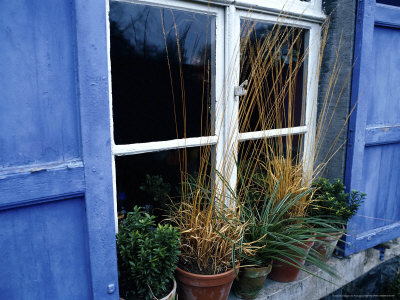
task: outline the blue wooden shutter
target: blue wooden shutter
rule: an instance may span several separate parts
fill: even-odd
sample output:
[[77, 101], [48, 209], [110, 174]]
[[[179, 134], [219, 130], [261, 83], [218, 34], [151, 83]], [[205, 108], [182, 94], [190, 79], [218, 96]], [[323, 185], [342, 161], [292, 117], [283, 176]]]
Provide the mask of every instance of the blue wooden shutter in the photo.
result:
[[107, 52], [106, 15], [106, 2], [94, 0], [82, 1], [0, 1], [0, 299], [118, 299], [118, 290], [115, 242], [115, 229], [113, 207]]
[[356, 189], [367, 193], [367, 198], [357, 215], [348, 222], [348, 235], [346, 239], [350, 244], [345, 246], [345, 254], [348, 255], [374, 246], [378, 244], [400, 236], [400, 8], [388, 5], [376, 4], [374, 0], [358, 1], [358, 10], [356, 32], [355, 64], [353, 76], [352, 105], [358, 104], [350, 120], [346, 173], [346, 185], [351, 189]]

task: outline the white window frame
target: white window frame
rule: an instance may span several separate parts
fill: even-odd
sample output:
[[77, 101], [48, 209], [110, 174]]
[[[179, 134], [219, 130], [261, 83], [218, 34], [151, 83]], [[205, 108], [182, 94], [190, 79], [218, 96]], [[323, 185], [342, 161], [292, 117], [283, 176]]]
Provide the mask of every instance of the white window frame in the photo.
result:
[[[115, 160], [116, 156], [134, 155], [190, 147], [214, 145], [216, 166], [224, 175], [229, 177], [231, 186], [235, 186], [237, 174], [234, 154], [237, 153], [238, 142], [293, 134], [304, 134], [304, 150], [303, 161], [305, 173], [312, 171], [313, 163], [317, 107], [316, 106], [317, 98], [319, 54], [321, 25], [326, 18], [321, 9], [321, 0], [310, 0], [310, 2], [303, 2], [299, 0], [244, 0], [240, 1], [224, 0], [113, 0], [120, 2], [151, 5], [214, 15], [216, 20], [215, 45], [215, 68], [214, 93], [213, 98], [215, 110], [211, 119], [215, 118], [214, 136], [208, 136], [121, 145], [115, 144], [112, 105], [109, 24], [107, 29], [108, 37], [108, 42], [110, 93], [110, 115], [111, 123], [110, 128], [112, 156], [114, 207], [116, 232], [118, 228]], [[307, 29], [307, 39], [309, 51], [306, 64], [307, 68], [307, 90], [305, 102], [305, 124], [302, 126], [253, 132], [239, 133], [238, 126], [239, 99], [234, 94], [234, 87], [239, 85], [240, 67], [240, 22], [242, 18], [273, 23], [278, 21], [285, 25], [303, 28]], [[226, 165], [226, 159], [234, 163]], [[107, 1], [107, 16], [109, 11], [109, 5]]]

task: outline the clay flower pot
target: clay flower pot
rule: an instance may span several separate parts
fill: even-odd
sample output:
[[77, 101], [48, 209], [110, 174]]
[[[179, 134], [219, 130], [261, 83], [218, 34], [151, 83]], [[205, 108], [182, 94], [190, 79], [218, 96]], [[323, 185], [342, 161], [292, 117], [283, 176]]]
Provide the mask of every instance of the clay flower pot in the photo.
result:
[[[280, 257], [299, 267], [296, 267], [284, 262], [278, 260], [274, 260], [272, 264], [272, 268], [271, 272], [268, 277], [273, 280], [280, 282], [291, 282], [296, 280], [301, 270], [298, 268], [304, 265], [305, 258], [286, 258], [282, 256]], [[307, 241], [302, 245], [297, 245], [300, 247], [307, 250], [307, 254], [315, 241]]]
[[271, 270], [272, 266], [273, 265], [269, 265], [265, 267], [246, 267], [240, 270], [238, 278], [239, 279], [234, 281], [233, 288], [235, 295], [243, 299], [252, 299], [256, 298], [262, 288], [267, 277]]
[[[342, 232], [333, 233], [332, 235], [323, 237], [318, 237], [314, 243], [313, 247], [311, 247], [324, 257], [324, 261], [327, 261], [332, 255], [335, 249], [338, 242], [338, 241], [344, 233], [344, 226]], [[318, 242], [321, 241], [323, 242]]]
[[[228, 271], [224, 273], [215, 275], [203, 275], [191, 273], [183, 270], [178, 267], [176, 271], [176, 277], [178, 285], [178, 294], [179, 300], [225, 300], [228, 296], [234, 279], [236, 275], [234, 269]], [[239, 265], [235, 268], [238, 269]]]

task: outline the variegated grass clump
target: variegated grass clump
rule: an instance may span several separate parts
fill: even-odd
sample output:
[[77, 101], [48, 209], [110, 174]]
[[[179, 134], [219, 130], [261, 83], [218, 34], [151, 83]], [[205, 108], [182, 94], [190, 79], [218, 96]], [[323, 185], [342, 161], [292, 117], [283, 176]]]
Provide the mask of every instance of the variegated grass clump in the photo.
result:
[[[244, 31], [247, 33], [242, 43], [241, 50], [242, 72], [246, 72], [249, 77], [248, 93], [243, 98], [239, 117], [242, 131], [251, 130], [251, 115], [255, 113], [258, 117], [256, 127], [260, 130], [266, 130], [295, 127], [295, 110], [304, 108], [296, 108], [296, 89], [299, 84], [298, 77], [308, 53], [306, 48], [303, 54], [296, 50], [301, 46], [304, 31], [275, 24], [270, 31], [265, 32], [263, 40], [252, 40], [253, 28], [248, 24]], [[251, 148], [240, 152], [238, 172], [245, 178], [244, 182], [257, 189], [260, 196], [265, 195], [267, 190], [278, 186], [274, 201], [276, 205], [288, 195], [299, 195], [307, 188], [307, 182], [304, 177], [304, 170], [301, 151], [302, 137], [296, 138], [290, 134], [284, 137], [280, 136], [272, 138], [266, 137], [248, 142]], [[311, 199], [304, 195], [296, 204], [291, 206], [287, 216], [304, 216]], [[283, 58], [282, 48], [287, 49]]]
[[[240, 150], [232, 149], [237, 159], [238, 187], [230, 187], [227, 180], [211, 180], [212, 175], [216, 172], [214, 155], [211, 149], [206, 147], [201, 156], [199, 171], [196, 177], [191, 179], [187, 173], [185, 148], [181, 157], [182, 182], [180, 203], [173, 207], [170, 218], [181, 230], [181, 265], [195, 265], [199, 273], [216, 274], [226, 271], [236, 263], [237, 253], [254, 254], [256, 241], [244, 243], [243, 236], [249, 225], [241, 210], [249, 194], [261, 201], [271, 204], [271, 211], [276, 211], [289, 196], [298, 199], [284, 213], [286, 218], [296, 223], [303, 222], [307, 225], [306, 213], [308, 207], [314, 200], [305, 192], [315, 176], [322, 170], [324, 165], [314, 167], [314, 171], [305, 171], [305, 166], [303, 149], [309, 149], [313, 154], [307, 162], [313, 164], [316, 160], [318, 153], [319, 137], [324, 137], [323, 128], [327, 115], [324, 113], [332, 100], [328, 95], [323, 105], [321, 118], [318, 122], [317, 134], [312, 146], [303, 147], [303, 135], [287, 134], [283, 137], [278, 134], [273, 137], [268, 136], [249, 141], [250, 147], [239, 145]], [[270, 32], [266, 32], [263, 40], [250, 41], [251, 25], [244, 26], [249, 34], [242, 40], [241, 51], [242, 73], [247, 69], [249, 83], [247, 94], [239, 100], [243, 103], [239, 107], [239, 132], [253, 131], [254, 121], [253, 113], [257, 115], [255, 127], [259, 130], [265, 130], [294, 127], [296, 122], [296, 92], [299, 85], [306, 86], [306, 80], [299, 82], [299, 75], [308, 55], [308, 47], [301, 53], [295, 49], [303, 40], [302, 30], [286, 27], [276, 22]], [[320, 61], [325, 46], [327, 29], [323, 34]], [[233, 135], [227, 138], [233, 146], [238, 140], [238, 136]], [[276, 187], [276, 194], [273, 199], [265, 196]], [[304, 107], [300, 107], [302, 111], [301, 123], [304, 123]], [[307, 231], [303, 236], [307, 239], [313, 231]], [[227, 165], [232, 163], [228, 157], [223, 163]], [[307, 91], [303, 87], [303, 104]], [[225, 166], [228, 170], [232, 166]], [[263, 248], [270, 245], [259, 246]], [[333, 75], [338, 75], [336, 70]]]
[[193, 184], [183, 197], [178, 209], [173, 212], [172, 218], [179, 229], [181, 233], [181, 266], [196, 266], [199, 273], [208, 274], [218, 274], [226, 271], [231, 268], [236, 261], [235, 257], [242, 241], [244, 226], [239, 217], [240, 211], [225, 206], [215, 191], [205, 191], [203, 187]]
[[[266, 130], [296, 127], [306, 123], [311, 124], [316, 123], [316, 132], [314, 138], [306, 140], [303, 134], [295, 134], [290, 132], [280, 135], [264, 136], [257, 140], [248, 141], [248, 146], [239, 145], [238, 158], [238, 178], [242, 177], [242, 182], [255, 189], [259, 195], [265, 195], [267, 190], [275, 187], [280, 182], [275, 199], [276, 204], [288, 194], [295, 195], [301, 194], [324, 169], [326, 165], [342, 145], [337, 146], [338, 138], [334, 139], [326, 157], [316, 166], [322, 143], [340, 101], [340, 97], [334, 101], [333, 96], [341, 66], [335, 63], [327, 93], [323, 100], [319, 115], [317, 120], [305, 120], [305, 100], [307, 96], [307, 77], [306, 66], [308, 62], [309, 47], [305, 47], [303, 51], [299, 51], [304, 41], [304, 30], [293, 27], [283, 26], [284, 18], [278, 23], [274, 24], [262, 34], [263, 39], [254, 38], [255, 25], [250, 22], [246, 23], [243, 29], [243, 40], [241, 44], [241, 72], [246, 75], [249, 82], [247, 94], [242, 98], [239, 113], [240, 132], [249, 132], [254, 126], [259, 130]], [[287, 217], [306, 216], [308, 209], [314, 201], [312, 196], [308, 195], [302, 197], [287, 213]], [[317, 71], [315, 75], [318, 78], [329, 26], [326, 22], [322, 35]], [[347, 123], [348, 117], [337, 134], [341, 133]], [[256, 124], [252, 118], [252, 113], [258, 117]], [[315, 103], [318, 99], [310, 99], [307, 104]], [[316, 118], [316, 113], [311, 111], [310, 118]], [[332, 113], [328, 114], [329, 108], [334, 105]], [[302, 87], [302, 95], [298, 91]], [[299, 110], [301, 114], [299, 121]]]
[[[232, 268], [238, 261], [239, 254], [243, 251], [250, 254], [252, 250], [250, 245], [243, 245], [243, 236], [246, 223], [242, 222], [240, 209], [236, 204], [236, 199], [229, 199], [227, 191], [231, 190], [227, 182], [219, 172], [213, 168], [211, 147], [205, 147], [201, 154], [199, 172], [193, 177], [186, 172], [182, 172], [182, 180], [180, 201], [171, 208], [170, 219], [179, 229], [181, 233], [181, 253], [179, 267], [195, 273], [206, 274], [217, 274], [225, 272]], [[217, 174], [220, 179], [218, 185], [209, 173]]]

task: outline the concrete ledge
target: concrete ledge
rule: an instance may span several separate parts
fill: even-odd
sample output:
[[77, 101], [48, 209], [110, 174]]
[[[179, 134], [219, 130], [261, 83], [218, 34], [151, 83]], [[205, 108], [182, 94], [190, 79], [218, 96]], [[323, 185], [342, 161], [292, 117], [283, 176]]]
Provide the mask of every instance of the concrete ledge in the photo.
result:
[[[307, 268], [312, 272], [335, 283], [333, 284], [301, 271], [299, 279], [291, 283], [280, 283], [268, 279], [259, 295], [256, 299], [282, 300], [299, 299], [308, 299], [306, 300], [319, 299], [328, 295], [343, 286], [369, 271], [373, 268], [394, 257], [400, 255], [400, 238], [388, 242], [390, 248], [385, 250], [384, 262], [379, 259], [380, 255], [379, 251], [372, 248], [359, 253], [354, 254], [346, 258], [340, 259], [332, 257], [328, 263], [337, 271], [339, 278], [331, 278], [320, 270], [313, 266]], [[241, 299], [231, 294], [228, 300], [236, 300]]]

